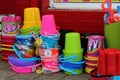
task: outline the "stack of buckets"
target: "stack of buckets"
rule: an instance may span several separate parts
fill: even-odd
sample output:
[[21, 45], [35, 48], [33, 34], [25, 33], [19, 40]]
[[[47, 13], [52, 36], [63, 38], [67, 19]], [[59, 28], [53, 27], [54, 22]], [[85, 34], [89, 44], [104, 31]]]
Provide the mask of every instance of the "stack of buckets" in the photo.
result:
[[88, 49], [86, 55], [85, 54], [86, 64], [85, 70], [88, 74], [89, 73], [93, 70], [97, 68], [98, 64], [99, 50], [104, 49], [104, 37], [100, 35], [92, 35], [88, 37]]
[[1, 59], [4, 61], [8, 61], [8, 56], [10, 55], [14, 55], [14, 51], [12, 47], [15, 41], [15, 36], [19, 34], [19, 30], [21, 26], [21, 17], [19, 16], [14, 17], [16, 16], [6, 16], [2, 18], [2, 35], [1, 40], [2, 38], [1, 45], [2, 48], [0, 49], [2, 50], [1, 55]]
[[41, 21], [39, 8], [35, 7], [31, 8], [25, 8], [24, 11], [24, 19], [23, 26], [20, 31], [21, 31], [21, 34], [28, 34], [32, 32], [34, 32], [39, 35], [40, 33], [41, 25]]
[[[60, 62], [61, 60], [60, 68], [64, 70], [65, 72], [65, 74], [72, 75], [76, 74], [80, 74], [83, 73], [83, 66], [84, 62], [83, 57], [83, 49], [81, 47], [81, 43], [80, 34], [76, 32], [69, 32], [71, 33], [67, 33], [65, 36], [65, 49], [63, 51], [63, 61], [61, 58]], [[65, 61], [65, 65], [64, 63]], [[72, 65], [73, 67], [71, 67]], [[72, 68], [74, 67], [74, 69]]]
[[35, 71], [37, 69], [35, 68], [41, 65], [41, 63], [37, 64], [40, 59], [41, 58], [36, 57], [34, 53], [34, 40], [32, 36], [30, 35], [19, 35], [17, 36], [16, 37], [16, 41], [14, 45], [13, 44], [13, 48], [15, 52], [16, 56], [9, 56], [8, 61], [11, 66], [11, 67], [13, 70], [14, 71], [17, 73], [31, 73]]
[[57, 72], [59, 71], [59, 64], [58, 60], [59, 52], [58, 45], [59, 35], [60, 37], [58, 30], [57, 31], [56, 26], [54, 18], [54, 16], [50, 14], [48, 15], [43, 15], [42, 18], [42, 25], [41, 32], [42, 44], [39, 50], [40, 50], [40, 54], [42, 62], [42, 71], [45, 75], [46, 74]]

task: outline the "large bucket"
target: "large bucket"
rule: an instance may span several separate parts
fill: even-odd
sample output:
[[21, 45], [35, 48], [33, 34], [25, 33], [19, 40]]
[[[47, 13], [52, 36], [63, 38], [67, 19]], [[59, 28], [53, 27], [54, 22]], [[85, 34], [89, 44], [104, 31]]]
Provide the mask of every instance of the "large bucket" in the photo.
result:
[[115, 48], [120, 49], [120, 44], [119, 46], [120, 42], [120, 34], [119, 36], [120, 32], [120, 22], [116, 22], [111, 24], [105, 25], [104, 31], [105, 33], [106, 47], [109, 48]]

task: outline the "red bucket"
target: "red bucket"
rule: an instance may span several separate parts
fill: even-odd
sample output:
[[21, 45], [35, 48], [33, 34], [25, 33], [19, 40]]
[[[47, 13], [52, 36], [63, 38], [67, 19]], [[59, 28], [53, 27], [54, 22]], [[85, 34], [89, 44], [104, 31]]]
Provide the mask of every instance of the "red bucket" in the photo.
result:
[[2, 39], [1, 43], [3, 44], [12, 45], [15, 43], [15, 36], [2, 36], [1, 39]]
[[3, 61], [7, 62], [8, 60], [8, 56], [15, 55], [14, 51], [10, 51], [2, 50], [1, 53], [1, 57], [2, 61]]
[[113, 75], [117, 75], [118, 73], [117, 74], [118, 68], [117, 69], [118, 61], [117, 54], [118, 50], [117, 49], [109, 48], [108, 49], [102, 50], [100, 51], [98, 63], [98, 74], [103, 75], [110, 75], [108, 74]]

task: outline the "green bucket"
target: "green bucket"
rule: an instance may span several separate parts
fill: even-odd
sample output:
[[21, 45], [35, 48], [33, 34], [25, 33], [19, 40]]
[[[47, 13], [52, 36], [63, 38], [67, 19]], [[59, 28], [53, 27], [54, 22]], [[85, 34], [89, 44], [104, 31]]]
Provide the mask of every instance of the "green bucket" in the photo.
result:
[[39, 26], [34, 26], [26, 29], [22, 29], [20, 30], [21, 34], [30, 34], [31, 31], [32, 33], [32, 31], [38, 34], [39, 36], [41, 27]]
[[80, 34], [76, 32], [69, 32], [71, 33], [67, 33], [65, 36], [65, 50], [70, 51], [79, 51], [81, 48], [81, 43]]
[[[83, 60], [83, 49], [79, 50], [81, 51], [77, 51], [75, 52], [63, 50], [64, 56], [65, 57], [72, 56], [73, 55], [77, 55], [77, 58], [73, 60], [73, 62], [77, 62], [81, 60]], [[82, 74], [83, 73], [83, 69], [79, 69], [81, 70], [74, 70], [74, 72], [76, 72], [78, 74]], [[72, 75], [74, 75], [72, 73], [68, 72], [65, 71], [65, 74]]]
[[[83, 49], [81, 47], [81, 43], [80, 34], [76, 32], [69, 32], [71, 33], [67, 33], [65, 36], [65, 49], [63, 50], [64, 56], [65, 57], [72, 56], [73, 55], [77, 55], [77, 58], [73, 60], [73, 62], [77, 62], [83, 59]], [[79, 69], [81, 70], [75, 70], [75, 72], [77, 72], [79, 74], [83, 73], [83, 69]], [[65, 74], [72, 75], [72, 73], [68, 72], [65, 71]]]
[[111, 24], [105, 25], [104, 34], [105, 32], [105, 35], [106, 47], [109, 48], [115, 48], [120, 49], [120, 22], [116, 22]]

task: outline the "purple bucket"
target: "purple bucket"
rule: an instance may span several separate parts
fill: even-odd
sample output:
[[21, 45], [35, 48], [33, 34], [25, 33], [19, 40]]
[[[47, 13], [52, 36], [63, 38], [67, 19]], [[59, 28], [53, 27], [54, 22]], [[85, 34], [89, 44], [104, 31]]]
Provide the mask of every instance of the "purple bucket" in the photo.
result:
[[37, 61], [28, 61], [22, 60], [13, 56], [9, 56], [8, 59], [8, 61], [12, 63], [13, 65], [18, 66], [29, 66], [37, 64]]

